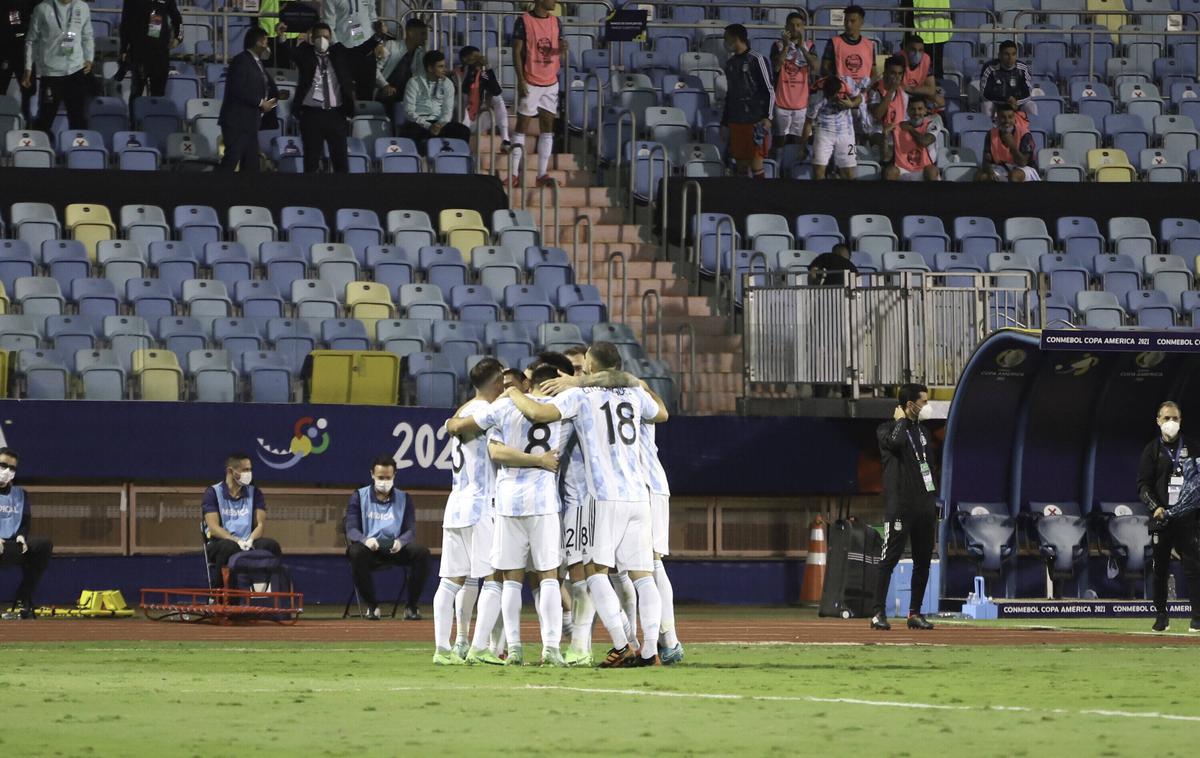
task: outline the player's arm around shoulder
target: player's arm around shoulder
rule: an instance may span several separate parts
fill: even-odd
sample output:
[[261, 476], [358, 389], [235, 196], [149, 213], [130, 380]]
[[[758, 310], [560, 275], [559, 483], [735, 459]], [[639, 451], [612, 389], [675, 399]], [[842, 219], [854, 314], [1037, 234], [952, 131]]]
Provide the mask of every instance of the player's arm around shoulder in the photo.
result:
[[649, 423], [659, 424], [664, 423], [670, 418], [665, 403], [662, 398], [653, 391], [645, 381], [637, 379], [638, 385], [651, 400], [653, 400], [657, 407], [657, 413], [652, 417], [644, 419]]
[[551, 451], [536, 455], [522, 452], [494, 440], [489, 440], [488, 447], [489, 456], [493, 462], [509, 467], [524, 468], [540, 468], [552, 472], [556, 472], [558, 467], [558, 457], [556, 451]]
[[[512, 387], [506, 391], [502, 398], [508, 398], [527, 419], [536, 423], [550, 423], [562, 419], [562, 415], [554, 403], [539, 403], [533, 400], [516, 388]], [[564, 397], [570, 393], [564, 393]]]

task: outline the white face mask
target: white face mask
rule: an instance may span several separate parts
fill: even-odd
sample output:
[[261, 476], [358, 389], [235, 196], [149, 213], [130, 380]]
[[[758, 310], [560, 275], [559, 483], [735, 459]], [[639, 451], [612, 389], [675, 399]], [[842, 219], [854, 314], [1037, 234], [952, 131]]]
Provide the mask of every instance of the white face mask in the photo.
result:
[[319, 53], [323, 53], [327, 52], [330, 46], [330, 43], [328, 38], [322, 36], [317, 38], [314, 43], [316, 49]]
[[[1178, 434], [1180, 430], [1180, 422], [1173, 420], [1169, 420], [1161, 423], [1161, 429], [1164, 435], [1168, 439], [1174, 439]], [[0, 474], [9, 472], [0, 472]]]
[[15, 470], [5, 468], [0, 470], [0, 486], [6, 486], [10, 484], [15, 477]]
[[252, 471], [247, 471], [239, 474], [236, 478], [238, 484], [244, 487], [249, 486], [252, 482]]
[[928, 403], [920, 409], [918, 416], [918, 421], [925, 421], [931, 419], [933, 416], [933, 409]]
[[375, 479], [375, 490], [381, 494], [389, 494], [392, 490], [394, 486], [394, 480], [390, 479]]

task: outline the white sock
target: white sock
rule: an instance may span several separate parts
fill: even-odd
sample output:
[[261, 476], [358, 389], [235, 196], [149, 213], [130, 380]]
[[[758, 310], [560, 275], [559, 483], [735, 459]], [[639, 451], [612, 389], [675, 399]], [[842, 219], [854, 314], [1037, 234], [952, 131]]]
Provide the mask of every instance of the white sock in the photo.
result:
[[[506, 637], [504, 633], [504, 626], [501, 618], [501, 623], [497, 623], [494, 628], [491, 637], [491, 650], [495, 655], [500, 656], [504, 654], [507, 649], [507, 644]], [[497, 610], [500, 610], [501, 602], [497, 602]]]
[[539, 135], [537, 148], [538, 158], [538, 176], [542, 176], [548, 173], [553, 147], [553, 133], [543, 133]]
[[569, 610], [563, 610], [561, 617], [562, 628], [566, 633], [570, 633], [573, 628], [573, 612]]
[[509, 158], [510, 160], [510, 176], [517, 176], [522, 167], [522, 161], [525, 148], [525, 134], [519, 132], [511, 137], [512, 146]]
[[438, 650], [449, 650], [451, 628], [454, 618], [454, 611], [455, 597], [460, 589], [460, 585], [447, 578], [442, 578], [440, 582], [433, 601], [435, 642]]
[[539, 602], [541, 622], [541, 635], [543, 646], [557, 649], [561, 646], [562, 628], [561, 597], [559, 590], [559, 583], [557, 579], [545, 579], [540, 582], [540, 595]]
[[662, 607], [660, 595], [653, 576], [646, 576], [638, 579], [634, 583], [638, 595], [642, 629], [649, 649], [649, 655], [642, 654], [644, 659], [652, 657], [657, 653], [656, 646], [658, 636]]
[[520, 630], [520, 619], [522, 603], [522, 584], [518, 582], [505, 580], [503, 584], [501, 603], [501, 609], [504, 622], [506, 639], [510, 649], [521, 645]]
[[493, 116], [496, 121], [501, 138], [506, 141], [510, 139], [509, 130], [509, 119], [507, 107], [502, 96], [495, 96], [492, 100]]
[[577, 652], [589, 653], [591, 648], [591, 637], [593, 621], [595, 616], [595, 608], [589, 595], [587, 580], [572, 583], [571, 587], [572, 599], [574, 608], [573, 615], [574, 622], [572, 630], [572, 639], [571, 648]]
[[493, 632], [496, 628], [501, 606], [501, 584], [496, 581], [485, 581], [478, 602], [478, 614], [472, 648], [480, 651], [488, 648]]
[[586, 583], [596, 610], [612, 639], [614, 648], [619, 650], [627, 646], [629, 642], [622, 625], [620, 617], [621, 612], [620, 603], [606, 575], [602, 574], [595, 574], [587, 579]]
[[630, 643], [635, 647], [641, 647], [637, 639], [636, 630], [634, 625], [624, 609], [619, 610], [619, 616], [625, 636]]
[[675, 620], [673, 602], [673, 587], [667, 574], [662, 560], [655, 560], [654, 565], [654, 577], [661, 600], [661, 611], [660, 634], [665, 647], [672, 648], [679, 642], [675, 628]]
[[468, 640], [471, 621], [476, 601], [480, 592], [480, 580], [468, 578], [464, 584], [461, 590], [455, 597], [455, 614], [456, 626], [455, 645], [465, 645]]
[[[542, 620], [542, 608], [540, 604], [540, 585], [536, 585], [531, 588], [531, 593], [534, 603], [535, 612], [540, 625]], [[532, 578], [530, 578], [531, 584], [532, 582]]]
[[623, 612], [628, 619], [630, 630], [626, 634], [636, 646], [637, 600], [637, 594], [634, 585], [627, 572], [623, 571], [610, 576], [621, 603]]

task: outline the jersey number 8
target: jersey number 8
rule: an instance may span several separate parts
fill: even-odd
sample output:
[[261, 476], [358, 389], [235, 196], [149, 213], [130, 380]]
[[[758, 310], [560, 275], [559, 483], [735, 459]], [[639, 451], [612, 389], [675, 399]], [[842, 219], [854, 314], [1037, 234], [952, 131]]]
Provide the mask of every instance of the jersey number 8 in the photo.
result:
[[548, 424], [542, 423], [535, 423], [530, 428], [527, 434], [527, 445], [524, 451], [527, 454], [532, 454], [535, 450], [539, 450], [544, 453], [549, 452], [550, 450], [549, 440], [550, 436], [550, 429]]

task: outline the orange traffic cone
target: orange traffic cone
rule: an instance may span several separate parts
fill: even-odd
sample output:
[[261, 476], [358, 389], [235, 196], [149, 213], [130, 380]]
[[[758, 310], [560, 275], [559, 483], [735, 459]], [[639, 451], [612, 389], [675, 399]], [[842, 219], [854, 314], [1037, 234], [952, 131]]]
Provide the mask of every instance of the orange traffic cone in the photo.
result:
[[818, 515], [810, 525], [810, 539], [800, 597], [800, 602], [820, 602], [826, 570], [826, 546], [825, 521]]

